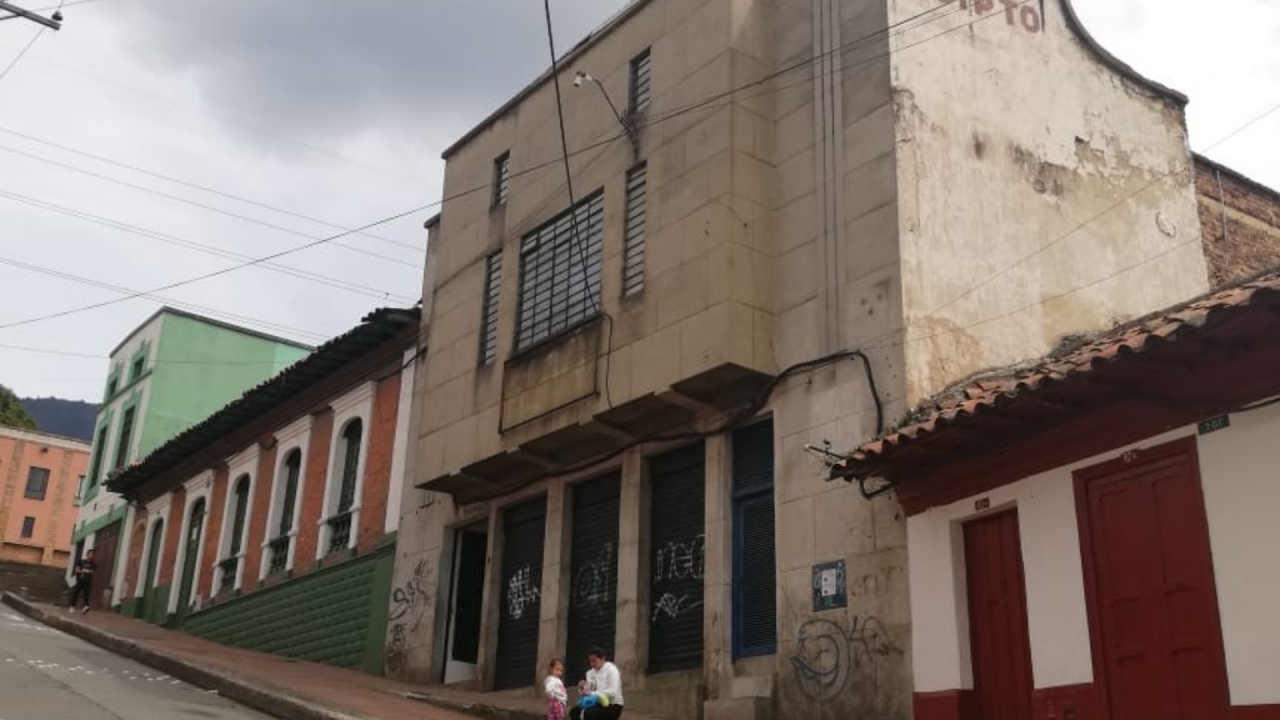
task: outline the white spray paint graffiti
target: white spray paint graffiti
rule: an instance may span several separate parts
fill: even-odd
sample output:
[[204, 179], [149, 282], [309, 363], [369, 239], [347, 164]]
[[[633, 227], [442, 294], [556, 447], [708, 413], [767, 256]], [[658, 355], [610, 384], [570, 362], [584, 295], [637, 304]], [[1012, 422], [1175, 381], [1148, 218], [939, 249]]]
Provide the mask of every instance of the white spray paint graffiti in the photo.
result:
[[540, 589], [533, 584], [531, 567], [526, 565], [511, 576], [507, 583], [507, 597], [508, 613], [511, 618], [517, 620], [522, 619], [527, 611], [538, 604], [540, 600]]
[[689, 602], [689, 595], [678, 596], [671, 593], [664, 593], [655, 605], [653, 616], [654, 621], [665, 619], [673, 620], [685, 614], [702, 606], [702, 601]]
[[705, 535], [699, 534], [688, 542], [674, 541], [669, 542], [655, 554], [653, 573], [653, 585], [658, 586], [665, 582], [703, 578], [705, 570]]
[[610, 581], [614, 566], [614, 546], [609, 542], [596, 559], [583, 565], [579, 570], [574, 579], [572, 599], [575, 607], [582, 609], [611, 604]]

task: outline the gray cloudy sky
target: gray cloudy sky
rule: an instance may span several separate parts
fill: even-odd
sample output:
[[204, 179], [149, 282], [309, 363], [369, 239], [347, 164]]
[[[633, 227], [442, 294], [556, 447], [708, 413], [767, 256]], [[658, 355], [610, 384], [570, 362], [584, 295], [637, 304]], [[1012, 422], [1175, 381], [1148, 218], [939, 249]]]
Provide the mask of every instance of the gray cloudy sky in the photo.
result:
[[[441, 150], [547, 66], [541, 2], [526, 0], [100, 0], [79, 5], [68, 0], [64, 30], [44, 33], [0, 84], [0, 381], [22, 394], [98, 399], [107, 363], [99, 358], [29, 352], [12, 346], [105, 356], [120, 338], [158, 306], [155, 300], [137, 299], [86, 312], [8, 328], [6, 324], [120, 297], [119, 292], [66, 279], [70, 275], [133, 290], [152, 288], [231, 266], [237, 255], [258, 257], [427, 204], [440, 198]], [[1126, 0], [1076, 0], [1085, 22], [1108, 48], [1146, 74], [1191, 96], [1190, 119], [1194, 147], [1202, 150], [1280, 100], [1280, 6], [1271, 0]], [[343, 331], [374, 306], [413, 303], [420, 285], [425, 210], [358, 236], [281, 259], [280, 264], [310, 274], [310, 280], [252, 267], [164, 293], [164, 297], [313, 344]], [[1209, 154], [1258, 180], [1280, 187], [1280, 117], [1279, 112]], [[558, 45], [565, 50], [624, 4], [622, 0], [556, 0]], [[0, 71], [20, 52], [37, 31], [29, 22], [0, 22]], [[92, 158], [75, 150], [226, 193], [222, 196]], [[151, 194], [86, 172], [149, 189]], [[39, 274], [33, 265], [65, 275]]]

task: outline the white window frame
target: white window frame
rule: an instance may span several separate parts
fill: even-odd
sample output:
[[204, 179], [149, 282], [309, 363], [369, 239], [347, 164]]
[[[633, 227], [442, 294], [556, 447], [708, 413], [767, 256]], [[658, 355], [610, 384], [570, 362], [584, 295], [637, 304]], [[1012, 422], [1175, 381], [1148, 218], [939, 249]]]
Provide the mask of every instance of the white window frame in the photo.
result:
[[179, 542], [171, 583], [168, 612], [172, 614], [177, 612], [179, 598], [181, 594], [181, 583], [185, 568], [185, 560], [187, 544], [190, 533], [189, 522], [191, 508], [202, 498], [205, 502], [205, 510], [201, 522], [200, 545], [197, 549], [196, 557], [197, 567], [194, 579], [195, 586], [190, 599], [190, 607], [197, 608], [201, 606], [202, 600], [199, 591], [199, 572], [208, 547], [208, 531], [211, 506], [211, 497], [213, 481], [213, 470], [208, 470], [184, 483], [185, 499], [182, 512]]
[[330, 538], [329, 520], [336, 509], [341, 483], [341, 470], [340, 463], [343, 459], [342, 435], [352, 420], [360, 419], [362, 423], [361, 443], [357, 461], [355, 494], [351, 510], [351, 530], [347, 549], [356, 547], [361, 514], [367, 457], [372, 430], [372, 421], [376, 382], [369, 381], [330, 404], [334, 414], [322, 513], [317, 522], [319, 528], [316, 559], [321, 560], [327, 555]]
[[[152, 548], [153, 532], [157, 522], [163, 522], [166, 535], [169, 530], [169, 520], [172, 508], [174, 494], [171, 492], [153, 500], [145, 506], [145, 518], [146, 526], [141, 557], [135, 582], [134, 597], [142, 597], [148, 589], [145, 584], [145, 578], [147, 562]], [[159, 541], [163, 544], [163, 534]], [[158, 565], [157, 574], [161, 570]], [[161, 554], [161, 563], [163, 559]]]
[[232, 587], [233, 591], [242, 589], [249, 550], [247, 541], [253, 518], [253, 498], [257, 480], [257, 468], [260, 452], [259, 446], [255, 443], [252, 447], [248, 448], [227, 461], [228, 471], [228, 480], [223, 508], [222, 527], [219, 535], [218, 550], [214, 570], [213, 584], [210, 590], [212, 595], [217, 595], [217, 590], [222, 584], [222, 570], [218, 565], [225, 560], [230, 559], [231, 537], [234, 526], [234, 492], [236, 485], [241, 478], [247, 475], [249, 479], [244, 522], [240, 544], [236, 574]]
[[261, 547], [261, 559], [258, 580], [267, 578], [270, 561], [270, 546], [279, 523], [285, 492], [285, 461], [296, 450], [300, 453], [301, 459], [293, 513], [290, 523], [290, 530], [287, 534], [290, 539], [286, 563], [286, 572], [293, 571], [297, 543], [310, 440], [314, 417], [308, 414], [277, 432], [275, 436], [278, 450], [276, 458], [264, 540]]

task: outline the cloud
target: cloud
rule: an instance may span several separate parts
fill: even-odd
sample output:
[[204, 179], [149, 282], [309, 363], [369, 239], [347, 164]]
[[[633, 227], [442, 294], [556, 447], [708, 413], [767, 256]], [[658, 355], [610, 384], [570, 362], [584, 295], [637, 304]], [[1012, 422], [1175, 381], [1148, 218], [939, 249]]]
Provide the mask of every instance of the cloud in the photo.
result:
[[[428, 126], [447, 126], [460, 134], [545, 69], [549, 60], [542, 4], [536, 0], [353, 0], [348, 2], [304, 0], [184, 0], [177, 2], [122, 3], [118, 18], [122, 36], [132, 51], [145, 55], [151, 63], [190, 77], [210, 111], [227, 119], [248, 114], [254, 121], [300, 129], [306, 136], [323, 138], [374, 133], [412, 137]], [[623, 5], [621, 0], [559, 0], [552, 5], [561, 53]]]

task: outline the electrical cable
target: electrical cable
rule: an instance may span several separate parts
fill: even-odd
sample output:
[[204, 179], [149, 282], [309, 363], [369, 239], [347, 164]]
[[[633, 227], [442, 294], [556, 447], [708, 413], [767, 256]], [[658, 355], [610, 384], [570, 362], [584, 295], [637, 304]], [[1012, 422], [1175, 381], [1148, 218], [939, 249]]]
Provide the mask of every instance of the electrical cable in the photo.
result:
[[[290, 210], [173, 176], [149, 170], [145, 168], [15, 130], [11, 128], [0, 127], [0, 133], [10, 135], [24, 140], [67, 152], [85, 158], [224, 198], [328, 227], [335, 230], [350, 230], [350, 228], [309, 215]], [[362, 236], [420, 253], [425, 253], [425, 248], [418, 245], [399, 241], [369, 233], [358, 233]]]
[[586, 256], [582, 246], [579, 227], [578, 210], [574, 192], [572, 171], [570, 164], [558, 59], [556, 54], [550, 0], [544, 0], [544, 6], [547, 34], [551, 60], [551, 70], [554, 86], [562, 154], [562, 159], [568, 196], [572, 242], [581, 267], [586, 287], [586, 294], [595, 315], [603, 317], [608, 325], [608, 345], [605, 355], [604, 388], [607, 406], [611, 409], [614, 407], [611, 395], [610, 382], [613, 329], [613, 318], [608, 314], [603, 312], [596, 298], [597, 290], [592, 288], [591, 276]]
[[7, 76], [21, 60], [44, 33], [46, 29], [42, 26], [36, 32], [28, 42], [0, 72], [0, 81], [3, 81]]
[[72, 315], [169, 290], [227, 274], [244, 268], [253, 266], [322, 245], [355, 232], [379, 226], [423, 211], [432, 205], [428, 205], [411, 209], [362, 226], [353, 230], [281, 251], [229, 267], [183, 280], [170, 283], [150, 290], [132, 293], [124, 297], [12, 322], [0, 324], [0, 329], [4, 329]]

